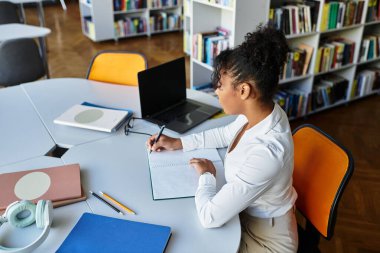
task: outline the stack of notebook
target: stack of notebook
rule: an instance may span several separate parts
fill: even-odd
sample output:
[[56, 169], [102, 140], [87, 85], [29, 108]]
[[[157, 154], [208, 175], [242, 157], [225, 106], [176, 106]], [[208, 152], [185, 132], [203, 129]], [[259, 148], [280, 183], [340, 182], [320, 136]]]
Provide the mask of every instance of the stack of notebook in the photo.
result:
[[113, 132], [117, 130], [128, 118], [132, 116], [132, 112], [128, 110], [111, 108], [89, 103], [85, 101], [84, 103], [75, 105], [70, 108], [54, 120], [54, 123], [57, 124], [100, 131], [107, 132]]
[[54, 208], [55, 207], [61, 206], [80, 201], [85, 200], [86, 196], [82, 190], [80, 178], [80, 168], [79, 164], [72, 164], [61, 166], [37, 169], [0, 174], [1, 195], [0, 196], [0, 211], [5, 210], [8, 205], [16, 201], [23, 200], [29, 200], [36, 203], [41, 199], [52, 200]]

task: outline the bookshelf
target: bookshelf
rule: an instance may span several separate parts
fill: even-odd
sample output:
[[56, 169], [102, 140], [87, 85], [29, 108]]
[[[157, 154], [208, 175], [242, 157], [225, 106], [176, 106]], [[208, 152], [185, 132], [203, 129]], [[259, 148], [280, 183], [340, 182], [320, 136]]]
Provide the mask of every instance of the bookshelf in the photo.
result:
[[183, 44], [184, 48], [183, 49], [186, 54], [189, 55], [191, 54], [192, 40], [190, 26], [191, 28], [191, 11], [192, 13], [191, 6], [191, 0], [183, 0], [183, 39], [184, 43]]
[[182, 0], [92, 0], [79, 0], [82, 30], [83, 34], [95, 42], [107, 40], [116, 40], [124, 38], [140, 36], [150, 36], [154, 34], [177, 31], [182, 30]]
[[[290, 13], [298, 13], [298, 27], [291, 24], [278, 23], [277, 28], [283, 30], [285, 34], [292, 53], [288, 55], [289, 64], [285, 65], [284, 71], [291, 66], [288, 73], [283, 73], [280, 77], [280, 92], [276, 97], [277, 101], [288, 105], [296, 102], [292, 111], [286, 110], [290, 119], [302, 117], [309, 115], [375, 94], [380, 94], [380, 9], [378, 5], [380, 1], [366, 0], [338, 1], [317, 0], [303, 1], [290, 1], [278, 0], [248, 1], [234, 0], [227, 6], [216, 5], [217, 0], [192, 0], [191, 4], [190, 29], [190, 38], [196, 34], [211, 31], [220, 26], [230, 30], [229, 46], [234, 47], [242, 42], [246, 33], [254, 30], [259, 23], [266, 23], [270, 22], [276, 27], [275, 18], [283, 15], [288, 18]], [[213, 67], [197, 57], [196, 53], [191, 52], [190, 62], [191, 85], [192, 89], [200, 89], [210, 82]], [[293, 70], [295, 60], [301, 54], [303, 64], [306, 57], [306, 51], [300, 51], [304, 44], [312, 48], [309, 64], [305, 71], [298, 75], [294, 75], [297, 71]], [[336, 8], [330, 15], [330, 8]], [[338, 14], [347, 12], [347, 16]], [[360, 7], [363, 11], [358, 15]], [[368, 40], [367, 44], [363, 44], [364, 40]], [[325, 51], [331, 53], [324, 56]], [[369, 68], [374, 74], [368, 73]], [[286, 24], [289, 26], [285, 33]], [[288, 16], [285, 16], [284, 12], [288, 12]], [[289, 99], [289, 94], [294, 94]], [[320, 50], [322, 56], [318, 56]], [[318, 102], [321, 98], [322, 104]]]
[[[244, 39], [245, 34], [248, 32], [252, 32], [259, 22], [267, 19], [267, 11], [269, 8], [269, 2], [261, 1], [243, 1], [239, 0], [219, 1], [195, 0], [191, 0], [190, 5], [190, 34], [189, 43], [193, 43], [193, 37], [195, 34], [213, 31], [219, 26], [220, 26], [230, 31], [230, 34], [228, 38], [230, 47], [240, 44]], [[191, 53], [190, 62], [191, 87], [195, 88], [200, 85], [210, 82], [210, 78], [213, 68], [199, 60]], [[227, 5], [218, 4], [215, 2], [220, 2], [227, 3]]]

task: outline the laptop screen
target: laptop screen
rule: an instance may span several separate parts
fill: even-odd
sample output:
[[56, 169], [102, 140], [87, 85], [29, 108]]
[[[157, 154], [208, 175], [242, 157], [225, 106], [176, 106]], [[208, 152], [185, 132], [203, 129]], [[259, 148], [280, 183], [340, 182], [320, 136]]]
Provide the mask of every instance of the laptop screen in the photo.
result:
[[186, 99], [186, 84], [185, 61], [185, 57], [180, 58], [146, 70], [142, 71], [138, 73], [139, 88], [142, 117], [150, 116], [162, 111]]

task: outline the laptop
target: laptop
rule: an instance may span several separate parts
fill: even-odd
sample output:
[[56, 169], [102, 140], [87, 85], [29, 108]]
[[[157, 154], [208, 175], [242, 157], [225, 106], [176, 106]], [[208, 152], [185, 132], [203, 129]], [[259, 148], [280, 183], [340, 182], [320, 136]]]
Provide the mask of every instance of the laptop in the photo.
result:
[[212, 116], [221, 111], [221, 109], [213, 106], [208, 105], [186, 98], [186, 83], [185, 58], [183, 57], [140, 72], [139, 71], [138, 76], [141, 110], [143, 118], [158, 125], [165, 125], [165, 127], [179, 133], [183, 133], [205, 121]]

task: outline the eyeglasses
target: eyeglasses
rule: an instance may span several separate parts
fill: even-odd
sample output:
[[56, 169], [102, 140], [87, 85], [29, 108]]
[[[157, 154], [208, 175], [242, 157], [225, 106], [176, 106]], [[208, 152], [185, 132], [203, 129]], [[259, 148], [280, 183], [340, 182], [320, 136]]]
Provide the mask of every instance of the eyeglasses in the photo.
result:
[[142, 132], [132, 131], [131, 129], [133, 128], [135, 119], [139, 119], [139, 120], [143, 118], [131, 117], [127, 122], [125, 126], [124, 127], [124, 132], [127, 137], [129, 134], [130, 133], [140, 134], [145, 135], [152, 136], [152, 134]]

